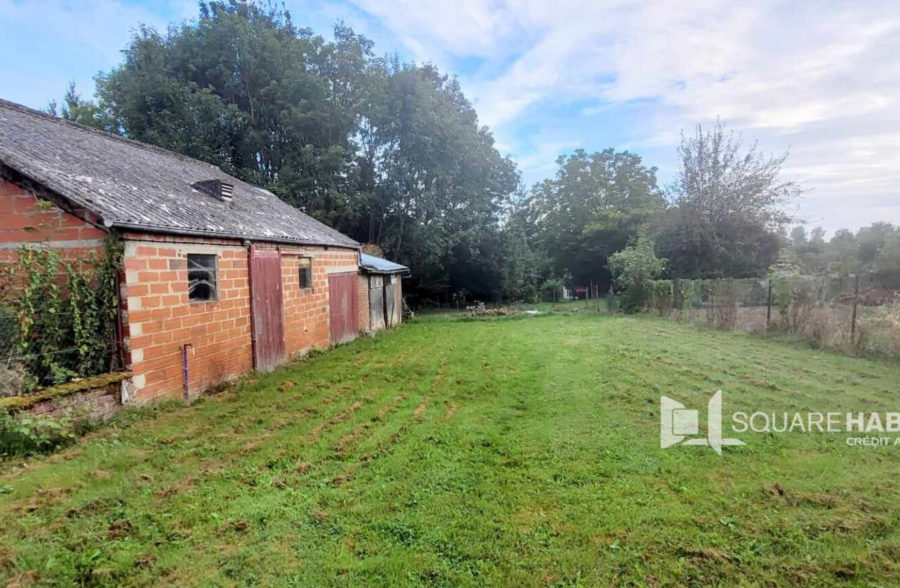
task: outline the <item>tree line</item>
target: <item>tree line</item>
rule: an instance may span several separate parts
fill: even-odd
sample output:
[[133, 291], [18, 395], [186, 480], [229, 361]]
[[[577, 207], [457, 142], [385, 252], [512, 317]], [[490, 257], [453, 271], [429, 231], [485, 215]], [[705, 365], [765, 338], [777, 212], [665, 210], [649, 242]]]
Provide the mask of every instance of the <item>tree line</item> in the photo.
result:
[[[288, 9], [235, 1], [201, 3], [197, 20], [170, 26], [164, 33], [142, 26], [124, 50], [122, 64], [95, 77], [94, 99], [82, 99], [71, 85], [62, 103], [48, 106], [54, 114], [207, 161], [244, 180], [267, 188], [285, 201], [413, 270], [405, 291], [419, 302], [529, 300], [559, 286], [599, 285], [605, 291], [612, 284], [608, 258], [643, 238], [664, 262], [664, 271], [672, 277], [743, 277], [763, 274], [787, 248], [797, 248], [797, 259], [814, 258], [821, 236], [802, 241], [787, 237], [784, 205], [801, 193], [799, 187], [778, 177], [786, 156], [765, 156], [754, 145], [746, 149], [721, 124], [683, 136], [679, 152], [681, 166], [671, 186], [659, 187], [656, 170], [634, 153], [609, 149], [594, 153], [580, 150], [558, 159], [556, 175], [526, 189], [514, 162], [499, 153], [490, 130], [479, 123], [477, 113], [456, 80], [429, 64], [403, 63], [395, 56], [377, 56], [372, 42], [341, 23], [334, 28], [332, 41], [294, 24]], [[836, 247], [843, 247], [848, 234], [838, 233]]]

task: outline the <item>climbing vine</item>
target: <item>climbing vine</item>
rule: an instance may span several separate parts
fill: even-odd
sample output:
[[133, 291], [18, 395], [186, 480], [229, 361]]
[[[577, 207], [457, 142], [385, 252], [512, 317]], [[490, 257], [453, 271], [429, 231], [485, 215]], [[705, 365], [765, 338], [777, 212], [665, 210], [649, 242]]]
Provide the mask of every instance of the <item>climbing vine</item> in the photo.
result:
[[4, 327], [14, 332], [2, 334], [11, 343], [3, 358], [5, 365], [0, 365], [0, 369], [25, 372], [19, 393], [27, 392], [37, 386], [58, 384], [73, 378], [99, 374], [115, 368], [118, 297], [116, 292], [117, 276], [121, 264], [122, 244], [115, 236], [108, 236], [99, 256], [94, 253], [82, 259], [72, 261], [62, 260], [57, 249], [25, 247], [18, 249], [17, 261], [4, 269], [0, 281], [0, 311], [4, 316]]

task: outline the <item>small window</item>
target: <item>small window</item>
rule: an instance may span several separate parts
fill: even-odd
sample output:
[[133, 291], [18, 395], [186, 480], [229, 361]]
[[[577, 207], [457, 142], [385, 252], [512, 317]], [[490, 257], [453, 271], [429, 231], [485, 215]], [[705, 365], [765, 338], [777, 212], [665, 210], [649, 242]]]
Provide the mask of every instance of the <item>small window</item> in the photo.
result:
[[189, 296], [190, 301], [194, 302], [213, 301], [217, 299], [217, 272], [216, 255], [210, 254], [188, 254], [187, 258], [188, 262]]
[[313, 285], [312, 267], [310, 258], [299, 258], [299, 284], [301, 289], [312, 289]]

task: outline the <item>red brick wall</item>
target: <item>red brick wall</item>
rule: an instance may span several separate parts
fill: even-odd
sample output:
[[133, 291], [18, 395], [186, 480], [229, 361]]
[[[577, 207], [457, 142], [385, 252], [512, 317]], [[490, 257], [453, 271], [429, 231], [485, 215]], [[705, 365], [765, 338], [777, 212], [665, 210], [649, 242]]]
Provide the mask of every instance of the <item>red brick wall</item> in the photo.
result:
[[[144, 241], [127, 241], [125, 249], [125, 291], [127, 298], [127, 329], [129, 357], [134, 379], [136, 400], [141, 403], [162, 397], [180, 397], [183, 393], [183, 366], [182, 347], [189, 343], [192, 347], [188, 357], [190, 393], [195, 394], [214, 384], [252, 369], [248, 270], [246, 249], [240, 245], [222, 245], [215, 242], [198, 241], [193, 243], [157, 241], [150, 238]], [[210, 302], [190, 302], [188, 295], [187, 253], [212, 253], [218, 256], [218, 299]]]
[[[192, 344], [192, 352], [189, 356], [189, 389], [192, 396], [214, 384], [252, 369], [249, 273], [246, 247], [231, 241], [185, 238], [180, 240], [144, 235], [126, 235], [125, 262], [129, 349], [137, 401], [141, 403], [164, 397], [177, 398], [183, 394], [182, 345]], [[357, 254], [354, 250], [292, 247], [283, 247], [282, 252], [282, 274], [286, 356], [292, 357], [313, 347], [325, 347], [330, 345], [327, 272], [357, 267]], [[218, 300], [207, 302], [189, 302], [186, 258], [188, 253], [212, 253], [218, 256]], [[313, 290], [301, 290], [299, 286], [299, 256], [312, 257]]]
[[17, 258], [16, 249], [22, 244], [41, 244], [58, 249], [63, 259], [72, 260], [82, 258], [102, 248], [102, 240], [106, 235], [105, 231], [90, 224], [44, 200], [40, 200], [30, 193], [10, 182], [0, 179], [0, 265], [13, 262]]
[[370, 330], [369, 286], [368, 274], [360, 273], [358, 277], [359, 316], [359, 326], [362, 333]]
[[[282, 247], [282, 273], [285, 323], [285, 349], [288, 357], [294, 357], [316, 347], [326, 347], [330, 345], [330, 323], [328, 287], [328, 274], [333, 271], [347, 270], [355, 271], [358, 266], [358, 253], [352, 250], [305, 247]], [[312, 259], [313, 289], [301, 290], [299, 284], [299, 261], [300, 257], [308, 257]]]

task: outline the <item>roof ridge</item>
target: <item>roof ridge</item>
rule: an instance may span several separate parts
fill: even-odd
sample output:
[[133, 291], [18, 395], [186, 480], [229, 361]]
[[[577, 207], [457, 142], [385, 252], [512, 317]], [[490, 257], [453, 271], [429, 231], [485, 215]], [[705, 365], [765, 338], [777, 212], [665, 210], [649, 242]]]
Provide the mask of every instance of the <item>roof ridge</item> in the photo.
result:
[[105, 138], [116, 140], [135, 147], [159, 153], [164, 155], [173, 156], [180, 160], [187, 160], [211, 167], [223, 174], [228, 175], [217, 165], [166, 149], [159, 146], [143, 142], [66, 119], [10, 101], [0, 98], [0, 108], [6, 108], [17, 111], [27, 115], [42, 118], [54, 123], [71, 127], [98, 135]]

